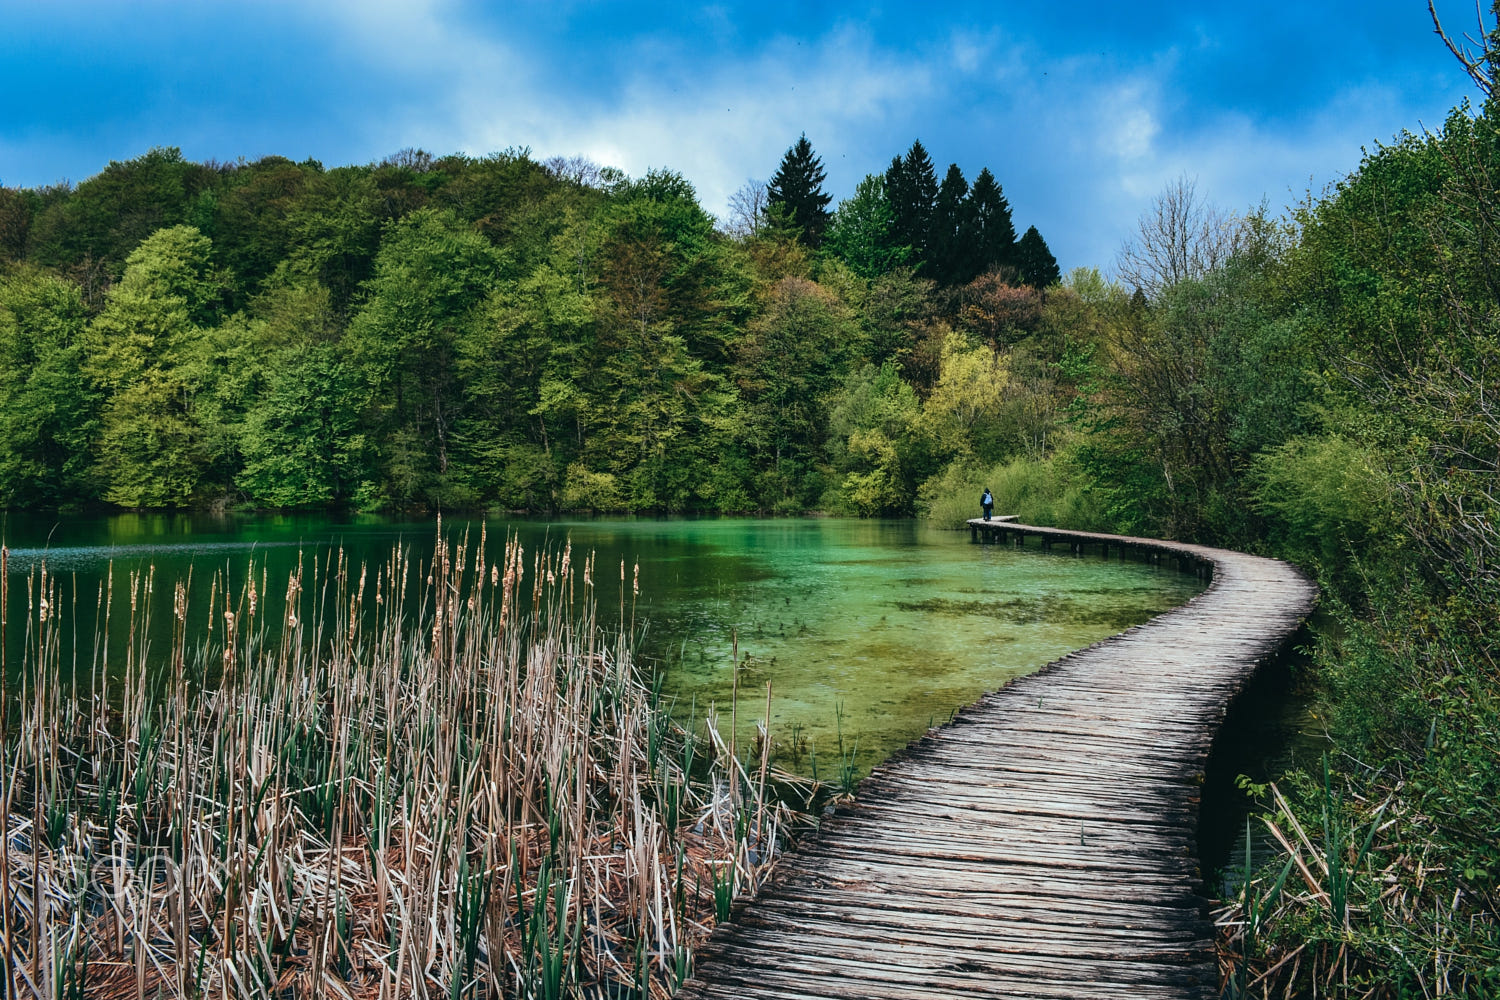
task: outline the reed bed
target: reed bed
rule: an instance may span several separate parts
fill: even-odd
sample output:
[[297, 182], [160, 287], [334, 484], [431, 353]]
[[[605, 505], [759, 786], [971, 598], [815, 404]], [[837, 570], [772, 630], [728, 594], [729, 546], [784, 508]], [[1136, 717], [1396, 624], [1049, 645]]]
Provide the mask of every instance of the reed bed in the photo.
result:
[[[268, 601], [265, 569], [233, 588], [214, 578], [207, 629], [190, 629], [187, 583], [174, 583], [170, 648], [150, 647], [153, 571], [132, 574], [125, 594], [106, 591], [81, 611], [43, 566], [28, 579], [29, 615], [0, 627], [24, 632], [26, 659], [0, 717], [4, 772], [0, 792], [0, 970], [8, 997], [462, 998], [665, 997], [690, 973], [692, 950], [737, 897], [763, 880], [791, 819], [763, 737], [741, 760], [721, 740], [711, 716], [698, 735], [674, 726], [633, 667], [627, 611], [639, 583], [620, 565], [621, 618], [606, 628], [595, 617], [598, 567], [565, 549], [528, 555], [512, 540], [499, 563], [485, 564], [485, 539], [444, 541], [440, 525], [434, 556], [425, 566], [400, 547], [379, 567], [351, 567], [341, 551], [289, 573], [284, 604]], [[63, 649], [84, 618], [95, 637], [93, 660], [80, 667]], [[125, 663], [108, 663], [108, 636], [125, 630]]]
[[1238, 894], [1215, 912], [1223, 998], [1227, 1000], [1314, 997], [1398, 1000], [1403, 997], [1492, 997], [1500, 979], [1500, 925], [1493, 895], [1485, 890], [1488, 872], [1455, 870], [1433, 843], [1431, 818], [1412, 806], [1400, 781], [1382, 789], [1378, 801], [1338, 786], [1324, 757], [1321, 787], [1304, 788], [1290, 800], [1276, 784], [1254, 787], [1270, 800], [1260, 819], [1277, 848], [1273, 862], [1258, 870], [1253, 864], [1249, 823], [1246, 832], [1246, 857]]

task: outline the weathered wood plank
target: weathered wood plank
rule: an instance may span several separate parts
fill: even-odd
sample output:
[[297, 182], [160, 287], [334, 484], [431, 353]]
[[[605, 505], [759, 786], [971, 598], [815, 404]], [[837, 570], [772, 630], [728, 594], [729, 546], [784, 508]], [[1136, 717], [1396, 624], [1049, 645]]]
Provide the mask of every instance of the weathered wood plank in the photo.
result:
[[977, 520], [969, 522], [974, 538], [1017, 536], [1156, 561], [1170, 557], [1187, 569], [1212, 567], [1210, 587], [1176, 610], [1057, 661], [979, 700], [884, 764], [861, 786], [859, 802], [843, 808], [805, 850], [784, 862], [777, 880], [715, 932], [698, 956], [696, 974], [678, 995], [687, 998], [773, 998], [777, 1000], [1009, 998], [1045, 1000], [1135, 997], [1157, 1000], [1213, 997], [1216, 993], [1211, 934], [1194, 851], [1200, 783], [1208, 751], [1227, 706], [1261, 660], [1275, 652], [1310, 610], [1316, 591], [1295, 571], [1280, 562], [1193, 545]]

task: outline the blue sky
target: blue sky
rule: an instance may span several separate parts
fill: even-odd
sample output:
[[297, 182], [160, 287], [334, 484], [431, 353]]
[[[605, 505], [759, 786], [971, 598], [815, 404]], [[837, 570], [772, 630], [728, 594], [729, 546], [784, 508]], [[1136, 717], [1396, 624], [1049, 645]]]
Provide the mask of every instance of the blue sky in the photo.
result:
[[[1196, 179], [1200, 195], [1239, 211], [1264, 200], [1276, 211], [1356, 168], [1362, 150], [1406, 130], [1439, 127], [1450, 108], [1475, 90], [1432, 32], [1424, 0], [1131, 4], [1102, 2], [876, 3], [865, 6], [777, 0], [698, 5], [523, 0], [493, 4], [456, 0], [19, 2], [0, 0], [0, 182], [11, 187], [78, 181], [154, 145], [178, 145], [189, 158], [227, 160], [276, 154], [334, 165], [371, 162], [405, 147], [476, 154], [527, 145], [537, 157], [582, 154], [637, 176], [652, 166], [676, 168], [695, 184], [706, 209], [723, 215], [730, 195], [748, 179], [769, 177], [786, 148], [804, 131], [824, 160], [835, 202], [920, 137], [941, 171], [956, 161], [969, 178], [990, 166], [1011, 201], [1018, 228], [1037, 225], [1066, 269], [1083, 264], [1105, 268], [1153, 196], [1179, 175]], [[1438, 0], [1450, 28], [1474, 30], [1474, 7], [1463, 0]]]

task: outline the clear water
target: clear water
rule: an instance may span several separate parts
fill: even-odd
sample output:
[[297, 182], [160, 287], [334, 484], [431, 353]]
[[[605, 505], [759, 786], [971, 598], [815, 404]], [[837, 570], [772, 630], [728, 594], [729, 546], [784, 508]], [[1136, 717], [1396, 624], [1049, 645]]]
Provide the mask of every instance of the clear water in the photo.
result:
[[[936, 530], [919, 522], [834, 519], [628, 519], [547, 521], [491, 517], [485, 524], [496, 553], [509, 532], [531, 549], [570, 540], [576, 551], [596, 551], [602, 580], [622, 561], [641, 570], [635, 613], [644, 657], [660, 672], [663, 690], [684, 722], [714, 707], [726, 729], [734, 690], [736, 644], [739, 658], [739, 740], [748, 741], [765, 712], [767, 683], [771, 686], [770, 730], [780, 763], [808, 772], [814, 753], [825, 774], [837, 765], [839, 737], [862, 771], [969, 702], [1012, 678], [1184, 602], [1200, 588], [1196, 578], [1146, 564], [970, 543], [967, 533]], [[170, 601], [171, 582], [193, 570], [192, 608], [206, 616], [209, 579], [223, 569], [236, 588], [247, 572], [265, 573], [273, 600], [299, 557], [310, 566], [341, 546], [354, 565], [382, 563], [397, 543], [410, 544], [419, 559], [431, 550], [434, 524], [372, 517], [189, 515], [41, 516], [10, 514], [0, 519], [0, 537], [10, 549], [8, 662], [14, 674], [26, 604], [26, 580], [42, 561], [66, 582], [65, 600], [80, 635], [92, 636], [96, 594], [113, 571], [117, 606], [131, 572], [155, 565], [157, 601]], [[445, 518], [445, 531], [478, 533], [480, 522]], [[165, 606], [154, 616], [160, 629], [171, 620]], [[619, 609], [600, 607], [600, 620], [613, 621]], [[91, 652], [78, 643], [84, 665]], [[165, 634], [153, 648], [166, 650]]]

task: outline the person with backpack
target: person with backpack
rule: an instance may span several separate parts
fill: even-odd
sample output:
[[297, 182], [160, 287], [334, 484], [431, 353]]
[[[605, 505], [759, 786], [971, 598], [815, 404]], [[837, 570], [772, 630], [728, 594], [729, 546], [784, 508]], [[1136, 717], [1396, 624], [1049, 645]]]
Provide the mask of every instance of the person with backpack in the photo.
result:
[[992, 494], [988, 487], [986, 487], [981, 498], [981, 506], [983, 510], [985, 521], [990, 521], [994, 503]]

